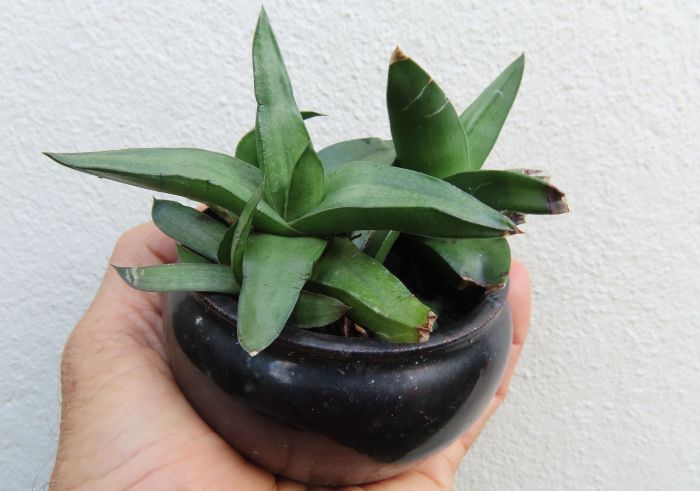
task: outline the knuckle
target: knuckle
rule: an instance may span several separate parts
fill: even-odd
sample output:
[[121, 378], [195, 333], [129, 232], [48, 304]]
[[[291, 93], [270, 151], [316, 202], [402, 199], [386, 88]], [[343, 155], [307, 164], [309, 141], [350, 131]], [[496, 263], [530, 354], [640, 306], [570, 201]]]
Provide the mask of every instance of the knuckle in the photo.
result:
[[122, 248], [125, 246], [128, 246], [134, 243], [139, 232], [140, 226], [136, 226], [138, 227], [133, 227], [123, 232], [118, 238], [115, 245], [115, 249]]

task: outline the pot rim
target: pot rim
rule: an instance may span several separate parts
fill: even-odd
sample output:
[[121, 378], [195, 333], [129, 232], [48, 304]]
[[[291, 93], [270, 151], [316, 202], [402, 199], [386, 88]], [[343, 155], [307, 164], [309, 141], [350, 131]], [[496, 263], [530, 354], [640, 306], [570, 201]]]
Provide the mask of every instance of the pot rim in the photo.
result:
[[[377, 338], [348, 338], [336, 335], [320, 333], [287, 325], [279, 336], [265, 351], [272, 350], [292, 351], [301, 354], [328, 357], [394, 357], [421, 356], [434, 351], [455, 348], [469, 342], [487, 328], [506, 306], [509, 284], [496, 291], [486, 292], [481, 300], [464, 316], [450, 325], [431, 333], [428, 342], [408, 343], [393, 343]], [[228, 302], [224, 303], [223, 298], [231, 298], [230, 295], [201, 292], [190, 292], [203, 306], [232, 327], [235, 332], [236, 326], [235, 311]]]

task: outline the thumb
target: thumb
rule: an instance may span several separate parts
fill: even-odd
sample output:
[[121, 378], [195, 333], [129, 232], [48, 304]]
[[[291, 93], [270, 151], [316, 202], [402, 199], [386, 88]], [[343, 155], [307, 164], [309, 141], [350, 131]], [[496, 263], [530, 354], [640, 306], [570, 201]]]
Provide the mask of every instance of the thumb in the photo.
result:
[[[146, 266], [174, 262], [176, 258], [175, 242], [157, 229], [153, 223], [149, 222], [135, 227], [123, 233], [117, 241], [110, 259], [110, 264], [117, 266]], [[138, 292], [127, 285], [110, 266], [106, 272], [96, 298], [95, 303], [106, 297], [117, 295], [127, 300], [133, 298], [145, 296], [142, 292]]]

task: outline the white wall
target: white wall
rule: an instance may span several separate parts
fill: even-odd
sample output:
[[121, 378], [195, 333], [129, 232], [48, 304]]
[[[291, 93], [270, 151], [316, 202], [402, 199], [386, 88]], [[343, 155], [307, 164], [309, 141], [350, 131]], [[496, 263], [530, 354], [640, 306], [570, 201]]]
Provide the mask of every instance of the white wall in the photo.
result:
[[[700, 343], [698, 320], [700, 212], [695, 192], [700, 191], [700, 103], [700, 9], [697, 2], [575, 2], [439, 2], [427, 9], [425, 0], [386, 2], [327, 2], [268, 1], [266, 6], [285, 54], [300, 107], [322, 111], [331, 117], [309, 123], [318, 149], [335, 140], [368, 135], [389, 136], [384, 97], [387, 58], [397, 42], [430, 71], [461, 109], [523, 49], [528, 58], [520, 95], [488, 167], [545, 167], [568, 193], [573, 212], [569, 216], [532, 218], [524, 235], [512, 240], [516, 256], [529, 265], [535, 286], [533, 330], [507, 400], [463, 464], [457, 489], [699, 489], [700, 481]], [[62, 344], [95, 290], [114, 241], [122, 230], [147, 219], [152, 194], [70, 172], [41, 157], [40, 150], [75, 151], [133, 146], [196, 146], [229, 152], [254, 120], [250, 44], [258, 8], [257, 2], [145, 0], [141, 2], [20, 0], [3, 4], [0, 15], [0, 164], [2, 168], [0, 331], [0, 489], [43, 488], [50, 472], [58, 427], [58, 368]]]

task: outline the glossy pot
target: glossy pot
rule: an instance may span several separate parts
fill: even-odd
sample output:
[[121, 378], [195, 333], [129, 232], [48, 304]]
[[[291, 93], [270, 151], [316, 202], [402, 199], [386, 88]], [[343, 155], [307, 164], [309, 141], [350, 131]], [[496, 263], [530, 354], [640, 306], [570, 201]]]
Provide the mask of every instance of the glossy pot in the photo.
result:
[[271, 346], [253, 358], [242, 349], [236, 339], [236, 306], [234, 298], [222, 294], [167, 293], [164, 320], [170, 364], [180, 388], [201, 417], [243, 456], [274, 473], [312, 484], [359, 484], [391, 477], [449, 445], [480, 415], [493, 395], [504, 371], [511, 342], [511, 317], [506, 302], [507, 289], [486, 294], [466, 311], [443, 323], [426, 344], [391, 344], [375, 339], [348, 338], [287, 327]]

